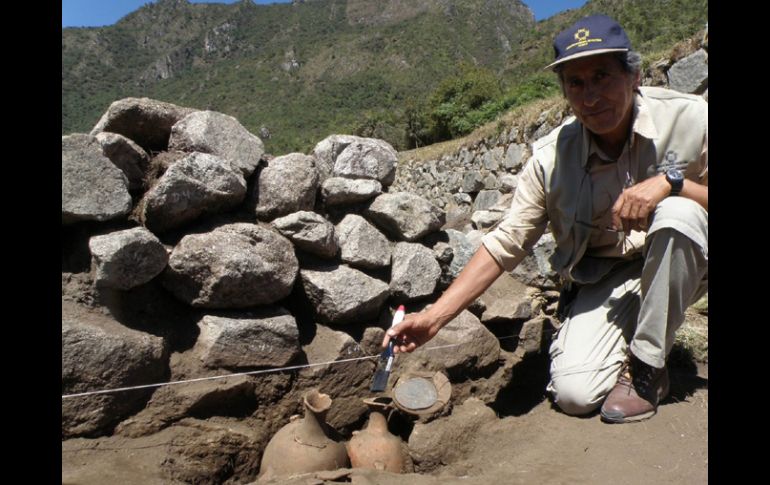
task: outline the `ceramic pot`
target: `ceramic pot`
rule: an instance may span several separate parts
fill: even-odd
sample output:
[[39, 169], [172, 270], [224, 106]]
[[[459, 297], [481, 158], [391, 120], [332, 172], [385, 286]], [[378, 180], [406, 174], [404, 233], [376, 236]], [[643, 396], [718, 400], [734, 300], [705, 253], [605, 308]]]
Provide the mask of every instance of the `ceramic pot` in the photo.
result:
[[347, 446], [348, 453], [352, 468], [364, 468], [384, 470], [394, 473], [403, 473], [405, 460], [403, 443], [401, 439], [388, 431], [386, 413], [392, 408], [387, 404], [371, 399], [364, 399], [364, 403], [369, 407], [370, 411], [368, 425], [363, 431], [353, 431], [353, 436]]
[[329, 437], [325, 416], [331, 405], [332, 401], [330, 397], [313, 389], [304, 395], [303, 402], [305, 409], [304, 418], [300, 419], [296, 416], [275, 434], [266, 447], [262, 457], [259, 480], [266, 480], [274, 477], [285, 476], [324, 470], [334, 470], [348, 466], [349, 462], [344, 444], [336, 442]]
[[393, 403], [396, 408], [408, 415], [424, 420], [437, 415], [442, 412], [451, 399], [452, 388], [448, 379], [442, 372], [432, 372], [412, 371], [401, 375], [393, 386], [392, 393]]

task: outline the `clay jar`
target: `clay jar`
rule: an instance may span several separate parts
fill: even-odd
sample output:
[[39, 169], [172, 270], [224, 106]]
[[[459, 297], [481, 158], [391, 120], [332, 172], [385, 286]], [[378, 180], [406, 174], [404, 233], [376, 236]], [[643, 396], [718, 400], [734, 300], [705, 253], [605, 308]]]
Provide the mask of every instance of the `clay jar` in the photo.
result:
[[305, 415], [302, 420], [293, 415], [292, 421], [279, 430], [268, 443], [262, 457], [259, 480], [266, 480], [274, 477], [292, 475], [324, 470], [334, 470], [348, 466], [348, 459], [344, 444], [336, 442], [329, 437], [325, 416], [331, 405], [332, 401], [330, 397], [313, 389], [304, 395], [303, 400]]
[[363, 431], [353, 431], [353, 436], [347, 445], [348, 454], [353, 468], [364, 468], [384, 470], [394, 473], [403, 473], [405, 461], [402, 440], [388, 431], [385, 414], [391, 406], [383, 401], [382, 398], [363, 400], [370, 410], [368, 425]]

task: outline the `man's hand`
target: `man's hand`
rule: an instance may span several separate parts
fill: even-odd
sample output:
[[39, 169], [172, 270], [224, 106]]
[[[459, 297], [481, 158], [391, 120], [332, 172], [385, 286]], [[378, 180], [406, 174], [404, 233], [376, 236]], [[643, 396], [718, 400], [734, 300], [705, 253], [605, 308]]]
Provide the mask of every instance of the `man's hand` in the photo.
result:
[[482, 244], [455, 280], [434, 305], [419, 313], [406, 315], [402, 322], [388, 329], [382, 343], [383, 347], [387, 347], [390, 339], [394, 338], [394, 353], [411, 352], [434, 337], [442, 327], [448, 323], [487, 289], [502, 273], [503, 269], [490, 254]]
[[648, 228], [649, 219], [658, 204], [670, 194], [671, 187], [663, 174], [647, 179], [623, 190], [612, 209], [612, 218], [613, 228], [628, 233], [632, 230], [643, 231]]
[[439, 320], [431, 316], [427, 310], [422, 312], [406, 315], [403, 321], [387, 330], [382, 343], [383, 348], [387, 346], [391, 338], [395, 340], [394, 349], [394, 353], [407, 352], [412, 352], [418, 347], [424, 344], [436, 335], [441, 327]]

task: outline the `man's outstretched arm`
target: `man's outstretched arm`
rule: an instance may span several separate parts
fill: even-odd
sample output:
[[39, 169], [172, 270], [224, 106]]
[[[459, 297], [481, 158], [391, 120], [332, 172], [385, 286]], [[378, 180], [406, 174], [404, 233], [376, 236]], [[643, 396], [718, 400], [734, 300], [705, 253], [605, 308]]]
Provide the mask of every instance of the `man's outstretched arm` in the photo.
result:
[[502, 274], [503, 270], [482, 244], [457, 278], [435, 303], [428, 309], [422, 312], [406, 315], [403, 321], [387, 331], [382, 343], [383, 347], [387, 346], [391, 338], [395, 338], [394, 353], [411, 352], [428, 341], [436, 335], [438, 331], [472, 303], [479, 296]]

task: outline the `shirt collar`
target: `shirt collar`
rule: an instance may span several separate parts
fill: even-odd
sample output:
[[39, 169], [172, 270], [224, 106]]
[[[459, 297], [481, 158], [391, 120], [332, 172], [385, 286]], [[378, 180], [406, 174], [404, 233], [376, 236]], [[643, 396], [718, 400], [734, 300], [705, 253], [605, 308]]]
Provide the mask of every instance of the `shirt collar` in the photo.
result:
[[643, 93], [639, 92], [635, 97], [635, 120], [633, 126], [633, 132], [649, 139], [654, 139], [658, 138], [658, 133], [656, 128], [646, 100]]
[[[637, 92], [634, 98], [632, 131], [630, 143], [633, 145], [637, 134], [648, 139], [654, 139], [658, 137], [658, 133], [655, 126], [644, 96], [641, 92]], [[591, 134], [581, 123], [583, 140], [581, 162], [582, 167], [586, 168], [589, 156], [595, 152], [599, 154], [597, 145], [591, 141]]]

